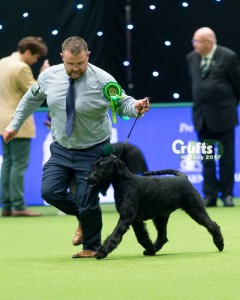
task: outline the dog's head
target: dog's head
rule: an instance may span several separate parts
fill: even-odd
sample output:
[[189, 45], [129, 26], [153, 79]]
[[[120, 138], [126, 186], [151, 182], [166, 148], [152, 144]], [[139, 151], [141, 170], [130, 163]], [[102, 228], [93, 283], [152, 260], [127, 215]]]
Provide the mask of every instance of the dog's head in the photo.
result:
[[126, 174], [126, 169], [125, 163], [113, 155], [111, 155], [106, 157], [98, 159], [92, 166], [92, 170], [88, 177], [86, 178], [89, 184], [96, 187], [100, 189], [100, 192], [104, 195], [105, 195], [108, 188], [109, 188], [110, 184], [117, 180], [118, 177]]

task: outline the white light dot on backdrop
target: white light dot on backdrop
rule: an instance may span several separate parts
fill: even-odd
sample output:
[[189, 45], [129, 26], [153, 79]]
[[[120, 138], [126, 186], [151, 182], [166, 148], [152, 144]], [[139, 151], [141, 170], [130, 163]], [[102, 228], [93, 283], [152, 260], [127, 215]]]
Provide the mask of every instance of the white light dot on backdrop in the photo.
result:
[[135, 27], [131, 24], [129, 24], [128, 26], [127, 24], [127, 29], [131, 30]]
[[102, 31], [98, 31], [97, 34], [99, 37], [103, 35], [103, 32]]
[[171, 46], [171, 42], [170, 41], [166, 41], [164, 42], [165, 46]]
[[2, 24], [1, 26], [0, 24], [0, 31], [3, 27]]
[[182, 2], [182, 6], [184, 7], [188, 7], [189, 4], [186, 2]]
[[173, 96], [174, 99], [179, 99], [180, 95], [178, 93], [174, 93]]
[[78, 9], [82, 9], [83, 8], [83, 4], [79, 4], [76, 6]]
[[155, 10], [156, 8], [156, 6], [155, 5], [151, 5], [148, 7], [152, 10]]
[[125, 66], [129, 66], [130, 64], [130, 62], [128, 61], [124, 61], [123, 64]]
[[155, 77], [158, 77], [159, 76], [159, 72], [155, 71], [151, 74]]
[[27, 18], [29, 14], [26, 12], [24, 14], [23, 12], [23, 17], [26, 18]]
[[58, 30], [53, 30], [52, 33], [52, 35], [57, 35], [58, 34]]

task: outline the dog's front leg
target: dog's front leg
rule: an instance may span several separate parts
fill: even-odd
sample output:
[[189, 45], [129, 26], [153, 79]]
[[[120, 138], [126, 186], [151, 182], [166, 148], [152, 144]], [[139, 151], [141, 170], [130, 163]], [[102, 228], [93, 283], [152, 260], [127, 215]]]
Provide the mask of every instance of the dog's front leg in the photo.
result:
[[115, 249], [117, 248], [117, 247], [120, 243], [124, 234], [126, 233], [132, 223], [130, 219], [121, 217], [120, 218], [117, 225], [112, 233], [109, 237], [107, 237], [98, 251], [95, 258], [100, 259], [107, 257], [107, 255]]

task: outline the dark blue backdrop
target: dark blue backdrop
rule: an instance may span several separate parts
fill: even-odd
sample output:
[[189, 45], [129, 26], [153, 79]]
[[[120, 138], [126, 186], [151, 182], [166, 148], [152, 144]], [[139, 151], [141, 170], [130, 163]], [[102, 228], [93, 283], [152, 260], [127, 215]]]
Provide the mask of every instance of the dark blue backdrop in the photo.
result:
[[[173, 141], [179, 139], [183, 140], [185, 145], [192, 141], [196, 141], [196, 135], [194, 131], [191, 119], [191, 106], [173, 106], [173, 107], [161, 105], [161, 107], [155, 107], [142, 118], [137, 121], [130, 137], [129, 142], [139, 147], [142, 151], [145, 157], [150, 170], [154, 170], [168, 168], [178, 169], [184, 171], [197, 189], [201, 193], [202, 178], [201, 171], [201, 161], [193, 161], [189, 160], [185, 161], [180, 160], [179, 156], [173, 153], [172, 148]], [[34, 114], [37, 131], [37, 137], [32, 140], [30, 163], [26, 173], [25, 188], [25, 197], [27, 205], [43, 205], [44, 203], [41, 198], [40, 191], [42, 169], [42, 165], [49, 155], [49, 144], [51, 137], [49, 129], [43, 124], [47, 117], [47, 111], [39, 111]], [[120, 141], [125, 141], [133, 124], [134, 120], [124, 121], [118, 117], [117, 124], [114, 124], [113, 137], [113, 142]], [[240, 150], [240, 131], [238, 126], [236, 132], [236, 166], [234, 195], [240, 197], [240, 162], [238, 154]], [[111, 189], [106, 197], [100, 200], [104, 202], [113, 202], [112, 192]], [[2, 149], [0, 146], [0, 165], [2, 161]]]

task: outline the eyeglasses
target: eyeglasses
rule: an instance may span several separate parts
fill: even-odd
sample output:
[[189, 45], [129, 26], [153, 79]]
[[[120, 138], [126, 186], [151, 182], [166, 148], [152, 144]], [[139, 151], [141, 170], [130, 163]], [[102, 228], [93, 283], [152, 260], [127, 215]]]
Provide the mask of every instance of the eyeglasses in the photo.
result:
[[193, 40], [191, 40], [192, 44], [200, 44], [205, 42], [209, 40], [206, 39], [202, 40], [191, 39]]
[[85, 64], [87, 60], [88, 56], [87, 55], [83, 62], [77, 63], [73, 64], [75, 63], [72, 63], [64, 61], [64, 64], [69, 68], [74, 68], [74, 69], [83, 67]]

